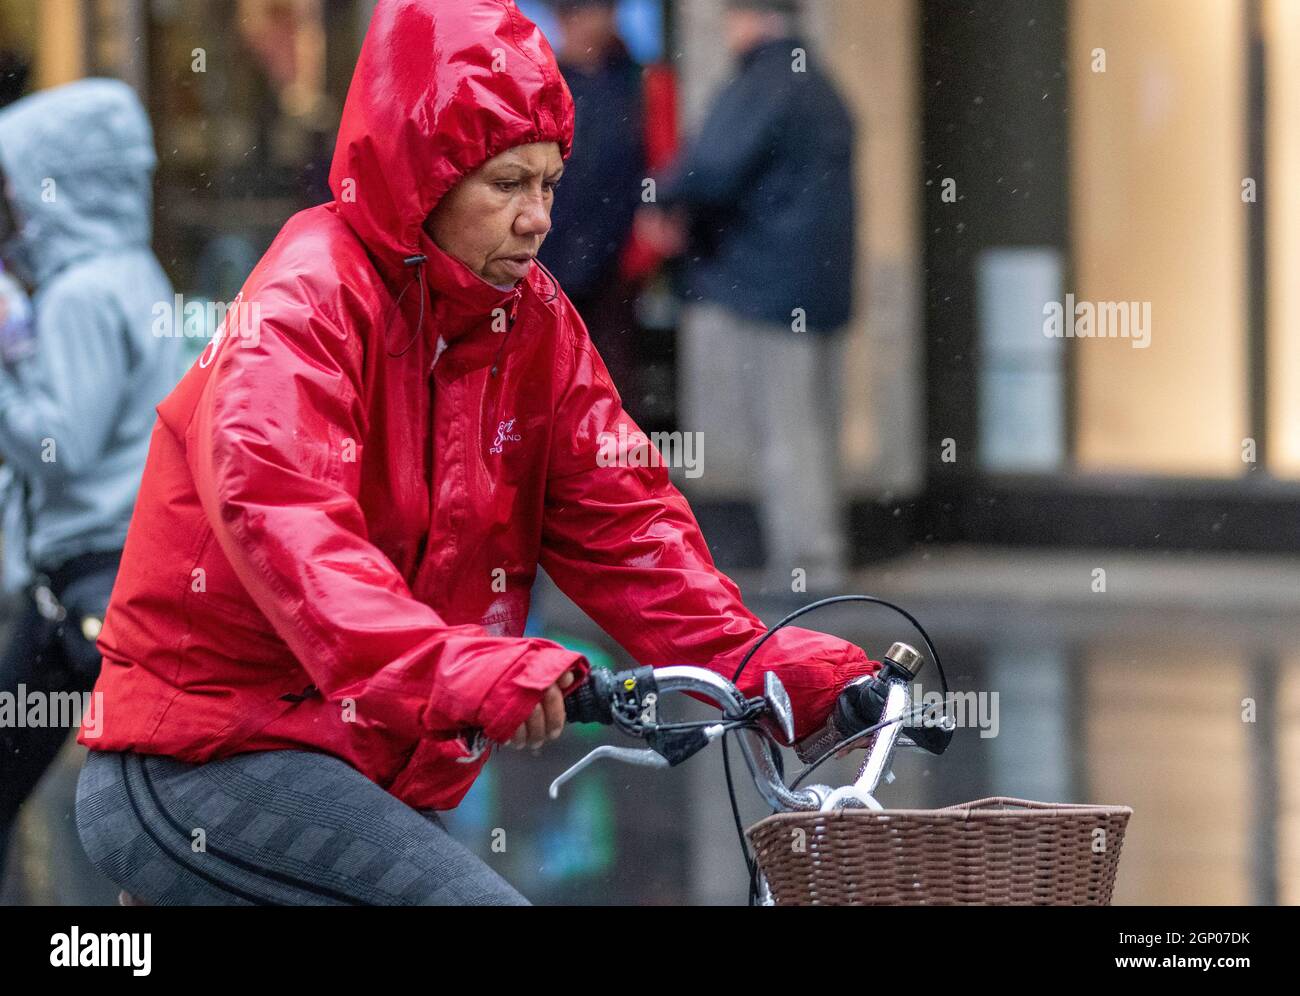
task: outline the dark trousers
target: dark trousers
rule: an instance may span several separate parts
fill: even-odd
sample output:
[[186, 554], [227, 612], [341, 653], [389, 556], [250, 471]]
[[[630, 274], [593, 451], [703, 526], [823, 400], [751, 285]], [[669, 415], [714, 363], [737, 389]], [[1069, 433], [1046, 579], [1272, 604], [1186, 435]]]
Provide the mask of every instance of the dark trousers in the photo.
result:
[[[93, 640], [84, 635], [83, 622], [87, 616], [103, 619], [121, 552], [88, 554], [80, 556], [43, 576], [24, 595], [0, 664], [0, 694], [12, 695], [17, 704], [36, 695], [89, 692], [97, 679], [101, 658]], [[0, 871], [4, 868], [10, 838], [21, 806], [60, 751], [71, 730], [67, 725], [29, 726], [15, 722], [0, 722]], [[50, 618], [61, 605], [63, 618]], [[53, 599], [37, 591], [43, 585]]]
[[76, 820], [83, 847], [95, 866], [134, 898], [148, 905], [525, 905], [528, 901], [482, 860], [449, 835], [436, 812], [411, 809], [342, 760], [320, 753], [287, 749], [251, 752], [193, 765], [169, 757], [90, 750], [77, 789]]

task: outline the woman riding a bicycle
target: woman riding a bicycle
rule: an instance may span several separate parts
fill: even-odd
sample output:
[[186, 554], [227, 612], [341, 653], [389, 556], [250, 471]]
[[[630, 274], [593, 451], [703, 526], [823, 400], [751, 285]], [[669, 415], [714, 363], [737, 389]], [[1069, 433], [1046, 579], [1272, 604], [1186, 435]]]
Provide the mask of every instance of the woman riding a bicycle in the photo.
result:
[[[609, 441], [645, 446], [565, 293], [535, 258], [573, 137], [574, 106], [545, 38], [508, 0], [379, 0], [343, 111], [330, 179], [334, 200], [291, 217], [247, 281], [221, 332], [162, 405], [101, 642], [100, 713], [79, 738], [91, 751], [79, 785], [77, 820], [88, 854], [123, 889], [149, 903], [522, 904], [524, 898], [444, 831], [436, 812], [457, 806], [487, 759], [465, 741], [473, 729], [495, 744], [536, 747], [561, 733], [564, 691], [589, 671], [581, 654], [522, 634], [538, 564], [641, 664], [695, 664], [728, 675], [764, 627], [714, 565], [691, 512], [657, 460], [609, 459]], [[844, 684], [876, 667], [856, 646], [790, 626], [772, 635], [748, 666], [741, 689], [752, 695], [775, 669], [789, 692], [798, 737], [819, 728]]]

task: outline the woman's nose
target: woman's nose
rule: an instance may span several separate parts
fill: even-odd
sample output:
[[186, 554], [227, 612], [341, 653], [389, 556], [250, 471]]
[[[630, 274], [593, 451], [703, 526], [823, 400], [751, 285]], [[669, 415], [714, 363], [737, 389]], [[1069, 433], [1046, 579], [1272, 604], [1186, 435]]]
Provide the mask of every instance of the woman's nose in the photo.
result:
[[529, 200], [527, 204], [517, 217], [515, 224], [515, 234], [522, 236], [545, 236], [551, 227], [549, 206], [540, 198]]

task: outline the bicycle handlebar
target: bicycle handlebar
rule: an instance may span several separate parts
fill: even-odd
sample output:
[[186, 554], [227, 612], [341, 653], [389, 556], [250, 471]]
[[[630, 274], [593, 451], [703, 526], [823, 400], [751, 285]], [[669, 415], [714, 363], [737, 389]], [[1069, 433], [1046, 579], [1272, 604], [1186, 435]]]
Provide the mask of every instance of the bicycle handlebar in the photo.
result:
[[[913, 648], [896, 642], [887, 653], [881, 670], [845, 688], [824, 728], [794, 745], [803, 761], [815, 760], [851, 736], [879, 727], [868, 746], [868, 754], [853, 785], [837, 789], [817, 784], [798, 791], [787, 787], [779, 773], [774, 743], [791, 744], [793, 729], [788, 697], [776, 673], [766, 672], [763, 696], [749, 700], [730, 681], [714, 672], [694, 666], [641, 667], [619, 672], [593, 670], [586, 681], [566, 695], [565, 709], [568, 722], [616, 725], [625, 733], [643, 738], [651, 747], [643, 751], [607, 746], [593, 751], [558, 778], [550, 788], [554, 798], [560, 785], [600, 756], [659, 767], [677, 765], [730, 730], [735, 732], [756, 787], [771, 806], [784, 811], [805, 811], [851, 805], [881, 808], [872, 795], [887, 766], [910, 710], [910, 683], [924, 661]], [[723, 711], [720, 721], [700, 723], [660, 723], [657, 704], [666, 693], [689, 692], [714, 702]], [[934, 753], [942, 753], [951, 737], [951, 728], [908, 727], [912, 742]]]

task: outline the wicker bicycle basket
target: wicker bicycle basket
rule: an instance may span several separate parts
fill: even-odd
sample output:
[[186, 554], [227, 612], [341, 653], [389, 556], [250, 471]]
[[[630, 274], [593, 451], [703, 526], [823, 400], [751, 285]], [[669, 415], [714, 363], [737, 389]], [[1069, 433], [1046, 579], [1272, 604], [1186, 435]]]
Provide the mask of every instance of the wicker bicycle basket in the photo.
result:
[[1110, 905], [1124, 834], [1132, 810], [1127, 807], [1043, 803], [1006, 797], [993, 797], [933, 810], [852, 810], [775, 814], [751, 826], [747, 833], [776, 905]]

